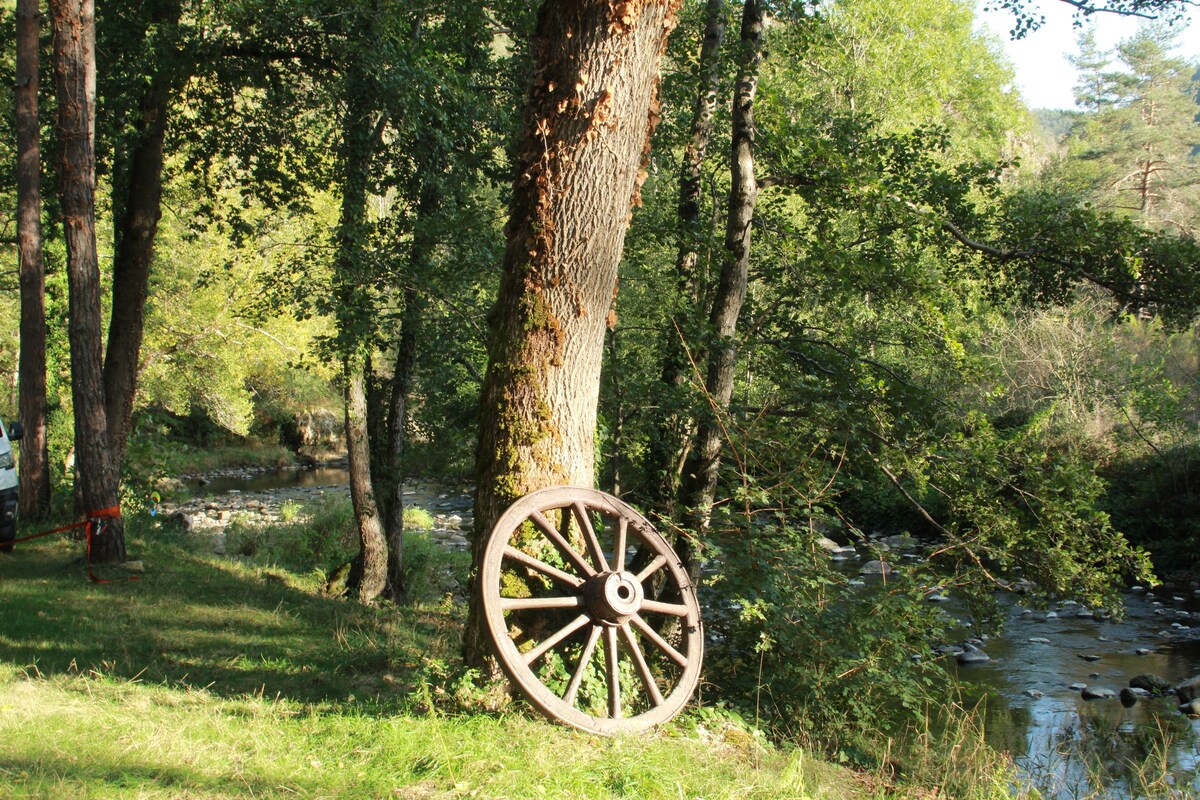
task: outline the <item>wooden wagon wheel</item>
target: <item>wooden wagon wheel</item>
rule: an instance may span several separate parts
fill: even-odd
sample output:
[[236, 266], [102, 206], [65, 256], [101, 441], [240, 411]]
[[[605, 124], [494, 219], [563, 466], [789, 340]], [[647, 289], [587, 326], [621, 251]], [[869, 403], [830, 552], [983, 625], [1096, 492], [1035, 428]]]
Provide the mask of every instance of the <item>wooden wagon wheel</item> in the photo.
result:
[[498, 659], [507, 676], [535, 708], [553, 720], [600, 734], [640, 731], [669, 720], [689, 701], [699, 679], [704, 644], [695, 590], [679, 557], [643, 516], [619, 499], [589, 488], [557, 487], [534, 492], [520, 499], [500, 517], [487, 543], [480, 577], [485, 620]]

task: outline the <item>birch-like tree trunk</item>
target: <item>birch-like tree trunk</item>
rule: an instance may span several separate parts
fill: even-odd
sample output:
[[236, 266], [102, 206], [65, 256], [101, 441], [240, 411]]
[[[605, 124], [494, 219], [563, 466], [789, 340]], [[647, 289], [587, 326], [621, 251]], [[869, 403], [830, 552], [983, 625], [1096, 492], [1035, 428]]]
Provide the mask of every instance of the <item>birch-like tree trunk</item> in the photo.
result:
[[689, 527], [699, 533], [708, 527], [716, 489], [722, 449], [724, 443], [720, 416], [728, 409], [732, 397], [737, 353], [736, 338], [737, 324], [746, 295], [751, 245], [751, 231], [759, 188], [755, 176], [754, 135], [754, 106], [762, 48], [763, 14], [758, 0], [746, 0], [741, 23], [738, 79], [735, 91], [732, 124], [731, 189], [728, 208], [725, 246], [726, 252], [709, 320], [712, 338], [705, 389], [711, 402], [711, 409], [701, 420], [696, 444], [685, 475], [683, 503], [689, 514]]
[[703, 320], [700, 284], [696, 271], [703, 237], [701, 218], [702, 169], [706, 159], [720, 87], [720, 51], [726, 31], [726, 0], [708, 0], [697, 77], [697, 93], [694, 101], [690, 134], [680, 167], [676, 272], [678, 299], [670, 324], [663, 336], [662, 382], [665, 390], [655, 423], [655, 434], [650, 441], [645, 465], [650, 504], [669, 517], [674, 510], [684, 461], [695, 432], [694, 417], [684, 409], [681, 388], [687, 383], [689, 364], [681, 338], [698, 332], [697, 320]]

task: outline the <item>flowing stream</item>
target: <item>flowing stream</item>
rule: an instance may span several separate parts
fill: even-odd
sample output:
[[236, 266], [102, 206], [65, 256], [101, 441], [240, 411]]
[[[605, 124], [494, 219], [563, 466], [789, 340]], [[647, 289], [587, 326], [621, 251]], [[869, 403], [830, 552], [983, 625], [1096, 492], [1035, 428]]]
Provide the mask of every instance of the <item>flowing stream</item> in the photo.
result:
[[[1100, 797], [1131, 798], [1144, 796], [1128, 763], [1156, 763], [1165, 781], [1156, 797], [1200, 797], [1200, 721], [1180, 714], [1174, 695], [1141, 699], [1127, 708], [1115, 697], [1084, 701], [1081, 686], [1120, 692], [1134, 676], [1151, 673], [1174, 685], [1200, 674], [1200, 586], [1182, 588], [1128, 591], [1122, 620], [1105, 619], [1069, 601], [1046, 611], [1029, 609], [1014, 595], [1005, 600], [1010, 617], [1002, 635], [982, 643], [989, 660], [959, 668], [959, 675], [986, 696], [984, 720], [991, 743], [1012, 754], [1022, 776], [1052, 800]], [[186, 482], [196, 496], [248, 495], [301, 497], [348, 489], [346, 467], [324, 466], [311, 469], [230, 473]], [[435, 513], [470, 515], [469, 491], [445, 491], [435, 484], [423, 484], [406, 493], [406, 500]], [[842, 568], [852, 574], [869, 556], [841, 553]], [[951, 597], [944, 607], [952, 616], [960, 610]], [[1098, 779], [1108, 786], [1101, 792]]]

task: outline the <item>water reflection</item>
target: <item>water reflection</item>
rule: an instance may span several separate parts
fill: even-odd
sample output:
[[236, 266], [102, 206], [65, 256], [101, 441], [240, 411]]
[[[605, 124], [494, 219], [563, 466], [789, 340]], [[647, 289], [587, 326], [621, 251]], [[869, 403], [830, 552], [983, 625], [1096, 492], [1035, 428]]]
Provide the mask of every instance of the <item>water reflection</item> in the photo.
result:
[[986, 645], [993, 661], [961, 671], [961, 677], [987, 691], [986, 717], [990, 741], [1013, 755], [1020, 770], [1044, 796], [1065, 800], [1078, 797], [1141, 797], [1148, 796], [1185, 797], [1199, 793], [1200, 723], [1180, 715], [1174, 696], [1143, 699], [1127, 709], [1115, 698], [1084, 701], [1079, 686], [1120, 691], [1136, 674], [1153, 673], [1175, 684], [1200, 673], [1200, 641], [1174, 641], [1162, 634], [1171, 628], [1174, 612], [1196, 607], [1194, 598], [1163, 599], [1129, 594], [1125, 619], [1098, 621], [1074, 605], [1064, 605], [1051, 614], [1014, 607], [1004, 636]]
[[269, 470], [258, 472], [243, 472], [226, 475], [216, 475], [185, 480], [185, 485], [194, 496], [210, 496], [233, 492], [261, 492], [277, 489], [345, 485], [349, 483], [348, 470], [345, 466], [319, 466], [314, 468]]

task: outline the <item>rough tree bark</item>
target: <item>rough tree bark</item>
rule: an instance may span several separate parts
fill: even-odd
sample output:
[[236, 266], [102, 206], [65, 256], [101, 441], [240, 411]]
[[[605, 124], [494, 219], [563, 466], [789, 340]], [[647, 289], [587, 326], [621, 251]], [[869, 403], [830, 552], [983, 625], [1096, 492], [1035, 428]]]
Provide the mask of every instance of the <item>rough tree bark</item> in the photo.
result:
[[[97, 511], [118, 505], [119, 484], [109, 448], [102, 376], [100, 287], [95, 234], [95, 173], [88, 77], [95, 69], [87, 64], [95, 55], [86, 44], [95, 37], [87, 28], [87, 0], [50, 0], [54, 37], [54, 65], [60, 147], [60, 189], [66, 241], [70, 317], [68, 331], [71, 352], [72, 394], [74, 408], [77, 488], [86, 511]], [[92, 545], [92, 561], [102, 563], [125, 560], [124, 528], [118, 518]]]
[[[541, 6], [531, 48], [535, 67], [528, 100], [510, 210], [502, 282], [492, 318], [488, 368], [482, 395], [480, 435], [476, 458], [474, 562], [478, 568], [488, 532], [505, 506], [532, 490], [555, 484], [593, 485], [595, 425], [606, 319], [613, 302], [618, 267], [633, 206], [639, 203], [651, 131], [658, 118], [658, 67], [680, 0], [547, 0]], [[488, 667], [481, 627], [479, 586], [474, 587], [463, 650], [471, 666]]]
[[19, 504], [21, 518], [30, 521], [42, 520], [49, 511], [50, 489], [46, 428], [46, 344], [45, 285], [42, 245], [40, 184], [40, 137], [38, 115], [39, 0], [17, 0], [16, 78], [17, 178], [18, 211], [17, 218], [20, 295], [21, 305], [19, 370], [20, 392], [20, 419], [24, 431], [21, 447]]
[[367, 407], [362, 360], [347, 357], [345, 364], [345, 423], [351, 496], [360, 543], [360, 554], [357, 584], [355, 588], [359, 599], [366, 603], [373, 602], [384, 590], [386, 582], [387, 548], [384, 532], [371, 481], [369, 442], [367, 431]]
[[645, 463], [650, 504], [666, 517], [674, 512], [684, 462], [694, 431], [693, 416], [671, 406], [670, 398], [677, 398], [688, 377], [688, 361], [679, 335], [698, 331], [697, 319], [702, 320], [700, 281], [696, 273], [702, 241], [701, 205], [702, 169], [707, 153], [720, 86], [720, 50], [726, 31], [726, 0], [707, 0], [705, 26], [697, 72], [698, 91], [694, 101], [690, 135], [681, 163], [678, 210], [678, 249], [676, 267], [678, 301], [669, 326], [663, 335], [662, 379], [666, 401], [658, 412]]
[[736, 358], [736, 327], [746, 293], [751, 242], [751, 230], [759, 188], [755, 176], [754, 137], [754, 105], [761, 55], [763, 16], [759, 0], [746, 0], [741, 23], [738, 81], [735, 90], [732, 124], [731, 187], [728, 209], [725, 247], [726, 251], [709, 321], [713, 339], [705, 386], [712, 407], [701, 419], [697, 438], [684, 479], [683, 504], [689, 516], [688, 527], [698, 533], [707, 529], [715, 496], [723, 439], [720, 417], [728, 408], [732, 396]]

